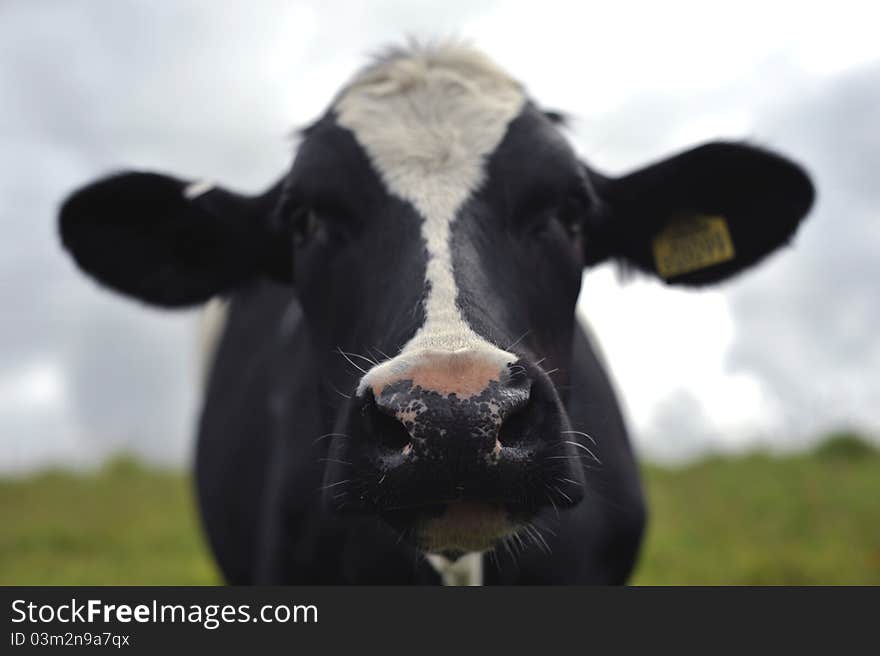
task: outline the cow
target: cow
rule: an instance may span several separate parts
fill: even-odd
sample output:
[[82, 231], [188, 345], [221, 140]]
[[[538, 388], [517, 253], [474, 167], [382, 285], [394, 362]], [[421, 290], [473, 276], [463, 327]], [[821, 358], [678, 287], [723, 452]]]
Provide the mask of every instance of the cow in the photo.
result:
[[264, 192], [251, 196], [199, 181], [150, 172], [121, 172], [78, 189], [60, 207], [61, 242], [84, 272], [111, 289], [157, 307], [179, 308], [224, 302], [199, 425], [195, 472], [202, 523], [222, 575], [230, 584], [622, 584], [634, 569], [647, 517], [637, 464], [619, 404], [598, 346], [574, 312], [584, 269], [609, 260], [670, 285], [693, 288], [719, 283], [754, 265], [790, 241], [813, 203], [814, 188], [803, 167], [776, 153], [741, 141], [711, 141], [617, 177], [601, 173], [574, 153], [558, 112], [542, 110], [519, 82], [470, 45], [449, 43], [391, 48], [373, 59], [342, 88], [323, 115], [302, 131], [291, 168]]

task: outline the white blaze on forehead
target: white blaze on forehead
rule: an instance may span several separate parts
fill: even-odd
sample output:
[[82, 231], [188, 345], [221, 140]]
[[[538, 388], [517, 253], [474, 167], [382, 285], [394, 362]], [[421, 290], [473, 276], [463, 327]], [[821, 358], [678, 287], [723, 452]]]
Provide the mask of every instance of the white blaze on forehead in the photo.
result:
[[449, 242], [451, 225], [461, 207], [484, 181], [487, 159], [501, 142], [511, 121], [520, 113], [526, 99], [521, 85], [500, 70], [482, 54], [463, 47], [448, 46], [414, 51], [393, 56], [364, 71], [344, 90], [334, 107], [338, 123], [352, 131], [390, 193], [411, 203], [423, 218], [421, 232], [427, 252], [426, 279], [428, 290], [424, 300], [425, 322], [401, 352], [428, 350], [493, 349], [510, 361], [516, 357], [491, 345], [468, 326], [456, 304], [457, 293]]

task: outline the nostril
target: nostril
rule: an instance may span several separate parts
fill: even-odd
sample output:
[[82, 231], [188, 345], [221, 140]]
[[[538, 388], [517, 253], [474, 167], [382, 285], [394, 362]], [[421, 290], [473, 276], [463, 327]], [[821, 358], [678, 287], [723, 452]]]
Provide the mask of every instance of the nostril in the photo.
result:
[[373, 430], [379, 444], [389, 449], [396, 450], [402, 450], [411, 442], [411, 436], [400, 421], [379, 411], [375, 415], [373, 421]]
[[499, 430], [497, 438], [502, 447], [516, 447], [521, 446], [528, 440], [529, 430], [531, 422], [529, 419], [530, 414], [529, 410], [530, 402], [526, 402], [528, 403], [512, 412], [503, 422]]
[[368, 392], [361, 409], [364, 430], [369, 439], [379, 446], [393, 450], [402, 450], [410, 443], [411, 437], [406, 427], [395, 417], [389, 414], [377, 404], [372, 392]]
[[502, 421], [497, 438], [502, 447], [517, 447], [522, 446], [531, 439], [535, 424], [535, 418], [537, 411], [536, 402], [532, 385], [520, 403], [510, 409]]
[[528, 389], [532, 384], [532, 379], [528, 372], [525, 365], [519, 362], [508, 365], [508, 375], [507, 384], [510, 388], [517, 389]]

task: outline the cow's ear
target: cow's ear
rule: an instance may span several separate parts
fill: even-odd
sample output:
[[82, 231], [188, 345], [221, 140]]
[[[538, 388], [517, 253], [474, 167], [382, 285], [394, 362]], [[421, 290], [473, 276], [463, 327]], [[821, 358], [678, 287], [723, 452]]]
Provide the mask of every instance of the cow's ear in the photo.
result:
[[249, 278], [262, 275], [289, 279], [292, 270], [290, 242], [276, 225], [274, 209], [281, 193], [280, 182], [260, 196], [247, 197], [208, 185], [194, 184], [161, 174], [137, 172], [127, 172], [98, 181], [75, 192], [63, 204], [60, 211], [59, 228], [63, 244], [83, 270], [106, 286], [152, 304], [175, 307], [197, 304], [223, 293]]
[[585, 261], [591, 265], [609, 257], [621, 259], [672, 284], [699, 285], [717, 282], [746, 269], [791, 239], [813, 202], [814, 190], [808, 175], [797, 164], [769, 151], [737, 143], [713, 142], [664, 160], [620, 178], [609, 178], [590, 172], [603, 208], [585, 228]]

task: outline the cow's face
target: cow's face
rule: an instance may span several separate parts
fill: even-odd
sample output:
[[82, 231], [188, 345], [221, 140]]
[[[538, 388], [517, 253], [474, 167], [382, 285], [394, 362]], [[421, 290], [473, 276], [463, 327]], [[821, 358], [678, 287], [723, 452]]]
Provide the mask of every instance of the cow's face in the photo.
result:
[[256, 275], [268, 275], [297, 287], [328, 399], [333, 401], [332, 437], [319, 443], [327, 449], [324, 497], [335, 510], [379, 514], [426, 551], [457, 552], [486, 549], [545, 509], [580, 503], [589, 466], [601, 466], [594, 449], [569, 422], [564, 407], [575, 307], [583, 266], [612, 256], [673, 283], [706, 285], [749, 266], [790, 238], [813, 199], [809, 181], [796, 165], [765, 151], [737, 144], [709, 144], [616, 180], [601, 176], [579, 161], [554, 123], [526, 98], [522, 87], [477, 53], [455, 47], [395, 53], [361, 73], [340, 94], [326, 115], [306, 131], [291, 171], [265, 195], [250, 200], [215, 188], [206, 190], [163, 176], [131, 174], [102, 181], [75, 194], [62, 210], [62, 237], [82, 267], [108, 285], [151, 302], [173, 306], [200, 302]]
[[334, 508], [381, 513], [428, 550], [484, 549], [545, 506], [567, 507], [583, 498], [583, 459], [590, 459], [590, 446], [579, 446], [554, 383], [564, 383], [583, 262], [581, 224], [600, 205], [583, 166], [552, 122], [525, 99], [521, 86], [478, 57], [441, 62], [403, 58], [389, 60], [361, 74], [341, 95], [327, 116], [307, 131], [284, 191], [281, 214], [297, 234], [296, 283], [331, 386], [353, 397], [340, 408], [325, 478], [326, 495]]

